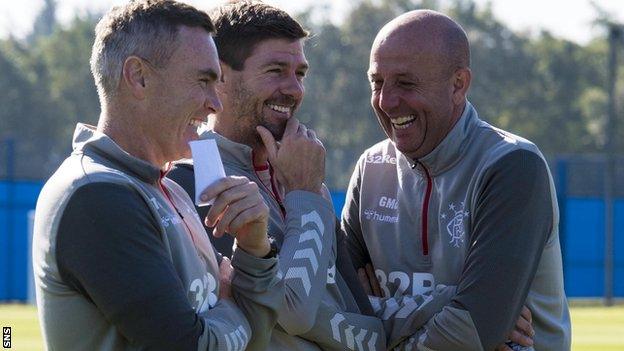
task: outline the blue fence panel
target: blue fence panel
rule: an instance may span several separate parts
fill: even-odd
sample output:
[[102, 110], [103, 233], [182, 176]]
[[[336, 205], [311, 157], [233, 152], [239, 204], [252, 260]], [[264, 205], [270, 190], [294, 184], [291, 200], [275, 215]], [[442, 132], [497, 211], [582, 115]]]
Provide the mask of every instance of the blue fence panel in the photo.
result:
[[614, 279], [614, 295], [620, 297], [624, 297], [624, 199], [615, 201], [614, 206]]
[[11, 279], [12, 270], [9, 264], [9, 236], [8, 229], [9, 225], [8, 196], [8, 187], [6, 183], [0, 181], [0, 300], [6, 299], [9, 294], [9, 286], [12, 285], [12, 277]]
[[346, 192], [342, 191], [331, 191], [331, 196], [335, 212], [338, 218], [341, 218], [341, 213], [345, 203]]
[[[567, 232], [563, 233], [566, 245], [563, 251], [564, 264], [564, 274], [566, 293], [569, 297], [599, 297], [604, 295], [604, 281], [605, 276], [604, 267], [605, 238], [604, 213], [605, 208], [603, 199], [595, 198], [569, 198], [565, 204], [565, 212], [561, 215]], [[624, 296], [624, 200], [619, 199], [614, 202], [614, 272], [613, 277], [614, 295], [620, 297]]]
[[604, 252], [604, 202], [599, 199], [593, 199], [574, 198], [566, 200], [566, 211], [563, 215], [564, 225], [567, 230], [565, 237], [565, 251], [563, 252], [565, 265], [564, 270], [564, 279], [566, 292], [569, 297], [590, 296], [601, 296], [604, 291], [604, 276], [603, 272]]
[[28, 296], [28, 271], [30, 256], [30, 248], [28, 244], [28, 212], [35, 208], [36, 201], [42, 186], [42, 182], [21, 181], [17, 182], [0, 181], [0, 262], [2, 266], [0, 270], [0, 300], [16, 300], [25, 301]]

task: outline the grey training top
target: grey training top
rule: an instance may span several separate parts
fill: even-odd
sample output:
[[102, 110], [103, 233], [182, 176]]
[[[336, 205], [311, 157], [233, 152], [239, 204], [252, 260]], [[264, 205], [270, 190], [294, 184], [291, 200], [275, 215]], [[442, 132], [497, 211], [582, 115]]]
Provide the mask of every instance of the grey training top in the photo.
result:
[[563, 285], [561, 256], [558, 232], [559, 217], [554, 187], [545, 161], [536, 146], [526, 140], [491, 126], [479, 119], [476, 111], [468, 101], [461, 118], [442, 142], [429, 155], [415, 161], [398, 152], [389, 139], [374, 145], [361, 156], [351, 179], [342, 221], [356, 266], [372, 262], [385, 298], [373, 301], [391, 335], [390, 346], [438, 350], [491, 350], [504, 341], [515, 323], [524, 304], [532, 311], [535, 349], [541, 351], [569, 350], [570, 346], [570, 319]]
[[[372, 351], [385, 349], [386, 339], [382, 323], [377, 317], [362, 314], [353, 294], [360, 287], [357, 281], [351, 282], [351, 290], [341, 271], [337, 269], [339, 248], [335, 231], [335, 215], [331, 201], [317, 194], [304, 191], [291, 191], [282, 198], [281, 192], [267, 188], [259, 178], [253, 165], [252, 149], [246, 145], [233, 142], [211, 131], [206, 131], [199, 138], [214, 138], [217, 143], [226, 174], [244, 176], [257, 184], [270, 210], [269, 233], [279, 253], [279, 270], [283, 276], [286, 289], [285, 298], [279, 312], [278, 324], [273, 332], [269, 350], [299, 351], [342, 350]], [[193, 195], [194, 190], [190, 185], [193, 171], [190, 162], [179, 162], [168, 176], [186, 185], [186, 189]], [[274, 183], [273, 188], [278, 189], [280, 184]]]
[[39, 318], [48, 350], [220, 350], [239, 351], [246, 348], [264, 350], [277, 317], [275, 301], [279, 302], [284, 293], [283, 285], [277, 277], [277, 259], [258, 259], [240, 250], [234, 252], [232, 290], [234, 301], [219, 298], [219, 275], [217, 259], [209, 242], [202, 250], [194, 240], [205, 232], [188, 195], [174, 182], [162, 178], [159, 169], [126, 153], [108, 137], [85, 125], [78, 125], [74, 137], [74, 151], [45, 185], [37, 202], [33, 244], [33, 262]]

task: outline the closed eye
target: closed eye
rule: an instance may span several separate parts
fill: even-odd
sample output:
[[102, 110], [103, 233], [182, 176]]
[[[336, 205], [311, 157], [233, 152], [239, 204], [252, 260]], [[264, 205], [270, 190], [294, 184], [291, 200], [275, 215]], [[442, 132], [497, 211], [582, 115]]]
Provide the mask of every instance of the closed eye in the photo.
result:
[[383, 84], [383, 81], [381, 80], [373, 80], [375, 79], [371, 80], [370, 81], [372, 91], [376, 91], [380, 90]]

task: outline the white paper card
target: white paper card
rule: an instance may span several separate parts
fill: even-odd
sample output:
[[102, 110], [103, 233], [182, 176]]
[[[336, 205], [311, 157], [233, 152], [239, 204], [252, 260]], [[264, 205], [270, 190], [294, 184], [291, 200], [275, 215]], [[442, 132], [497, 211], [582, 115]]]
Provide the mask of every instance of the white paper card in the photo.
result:
[[195, 188], [195, 204], [200, 207], [210, 205], [213, 203], [214, 199], [210, 199], [209, 201], [201, 201], [200, 197], [201, 193], [204, 189], [218, 180], [226, 177], [220, 155], [215, 140], [211, 139], [205, 139], [188, 142], [191, 148], [194, 166]]

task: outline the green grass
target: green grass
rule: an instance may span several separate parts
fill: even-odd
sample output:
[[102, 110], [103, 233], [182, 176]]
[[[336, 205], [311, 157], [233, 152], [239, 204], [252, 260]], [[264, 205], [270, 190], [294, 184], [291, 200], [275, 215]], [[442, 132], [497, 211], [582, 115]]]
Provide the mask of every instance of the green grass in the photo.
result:
[[27, 351], [44, 350], [37, 315], [36, 308], [29, 305], [24, 305], [11, 304], [7, 305], [0, 305], [0, 327], [11, 326], [12, 340], [11, 350]]
[[[571, 309], [573, 332], [573, 351], [624, 351], [624, 305], [618, 305], [610, 308], [594, 305], [586, 306], [574, 303]], [[26, 351], [33, 350], [43, 350], [42, 341], [35, 308], [27, 305], [0, 305], [0, 326], [12, 326], [12, 350]]]

